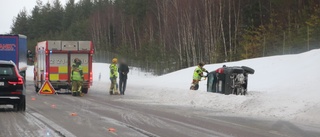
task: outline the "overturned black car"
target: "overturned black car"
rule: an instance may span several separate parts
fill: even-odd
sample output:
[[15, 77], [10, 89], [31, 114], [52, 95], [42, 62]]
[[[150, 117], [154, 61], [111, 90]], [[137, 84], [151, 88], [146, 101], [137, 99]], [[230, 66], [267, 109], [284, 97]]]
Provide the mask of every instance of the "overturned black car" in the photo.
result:
[[207, 92], [213, 92], [220, 93], [228, 95], [231, 94], [242, 95], [246, 95], [247, 93], [248, 78], [248, 74], [254, 74], [254, 69], [244, 66], [238, 67], [240, 66], [228, 67], [224, 65], [223, 67], [216, 70], [216, 71], [211, 72], [206, 76], [208, 77], [207, 82]]

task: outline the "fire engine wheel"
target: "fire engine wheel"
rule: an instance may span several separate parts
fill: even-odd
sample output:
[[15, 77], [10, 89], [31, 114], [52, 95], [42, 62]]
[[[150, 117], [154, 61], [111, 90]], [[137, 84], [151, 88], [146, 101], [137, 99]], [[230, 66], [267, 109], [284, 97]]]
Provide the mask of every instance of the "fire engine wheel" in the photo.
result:
[[83, 88], [82, 91], [82, 93], [87, 94], [88, 92], [88, 88]]
[[40, 89], [36, 86], [35, 87], [35, 92], [38, 93]]

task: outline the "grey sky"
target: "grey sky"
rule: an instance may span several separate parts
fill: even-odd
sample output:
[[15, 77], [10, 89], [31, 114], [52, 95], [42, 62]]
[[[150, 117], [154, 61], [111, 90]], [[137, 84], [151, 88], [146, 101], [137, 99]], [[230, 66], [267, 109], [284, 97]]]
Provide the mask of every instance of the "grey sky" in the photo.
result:
[[[31, 11], [36, 4], [36, 0], [0, 0], [0, 34], [10, 33], [11, 27], [14, 17], [16, 17], [19, 12], [24, 9], [25, 7], [28, 12], [29, 16]], [[65, 3], [69, 0], [60, 0], [61, 4], [65, 5]], [[47, 3], [48, 1], [52, 3], [53, 0], [41, 0], [44, 2], [42, 3]], [[79, 0], [75, 0], [76, 2]]]

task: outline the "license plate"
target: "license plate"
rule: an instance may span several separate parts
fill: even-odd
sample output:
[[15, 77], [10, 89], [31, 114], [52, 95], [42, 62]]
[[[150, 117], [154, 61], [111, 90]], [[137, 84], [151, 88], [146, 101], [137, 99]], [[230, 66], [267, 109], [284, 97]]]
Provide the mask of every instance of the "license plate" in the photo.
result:
[[0, 82], [0, 86], [4, 86], [4, 82]]

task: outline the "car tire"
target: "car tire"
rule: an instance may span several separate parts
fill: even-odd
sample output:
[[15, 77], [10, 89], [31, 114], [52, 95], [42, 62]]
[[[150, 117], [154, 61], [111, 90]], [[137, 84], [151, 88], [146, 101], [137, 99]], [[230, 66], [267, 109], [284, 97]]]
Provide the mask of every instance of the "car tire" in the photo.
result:
[[16, 109], [17, 111], [24, 112], [26, 109], [26, 103], [25, 96], [22, 96], [19, 103], [17, 104], [16, 105], [17, 108]]
[[244, 69], [246, 73], [253, 74], [254, 74], [255, 70], [249, 67], [245, 66], [242, 66], [240, 67]]
[[20, 111], [24, 112], [26, 109], [26, 101], [25, 96], [23, 96], [20, 103]]
[[87, 94], [88, 92], [88, 88], [82, 88], [82, 93]]
[[243, 68], [235, 67], [231, 69], [230, 72], [230, 73], [241, 74], [239, 73], [244, 73], [244, 69]]
[[18, 112], [19, 110], [19, 104], [17, 103], [18, 104], [13, 104], [13, 107], [14, 111]]

